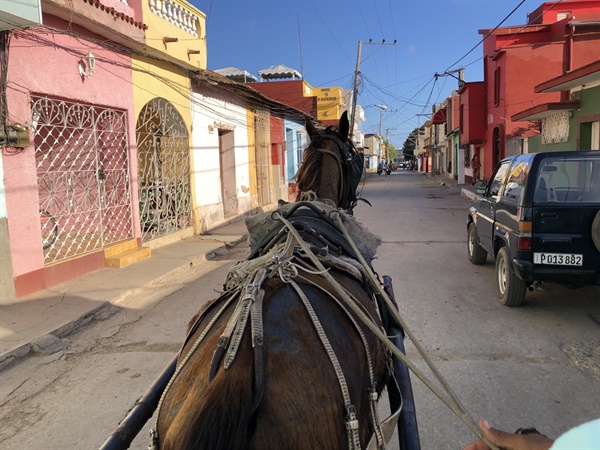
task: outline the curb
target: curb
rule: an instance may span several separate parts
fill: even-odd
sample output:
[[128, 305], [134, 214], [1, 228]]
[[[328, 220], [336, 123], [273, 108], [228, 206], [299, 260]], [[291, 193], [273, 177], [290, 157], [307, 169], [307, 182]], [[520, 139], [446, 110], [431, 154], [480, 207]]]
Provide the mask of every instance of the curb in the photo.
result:
[[[19, 347], [0, 356], [0, 371], [11, 366], [22, 358], [24, 358], [32, 353], [36, 354], [45, 353], [45, 347], [43, 343], [36, 344], [37, 341], [43, 340], [49, 336], [53, 336], [59, 338], [67, 336], [88, 324], [95, 321], [97, 315], [99, 315], [109, 308], [113, 307], [110, 301], [106, 302], [87, 312], [67, 323], [57, 328], [49, 333]], [[111, 317], [118, 311], [115, 309], [107, 318]], [[46, 354], [54, 353], [53, 351]], [[37, 346], [37, 350], [33, 349]]]
[[215, 248], [184, 259], [180, 263], [161, 274], [135, 287], [113, 292], [107, 295], [109, 299], [87, 311], [50, 330], [46, 330], [45, 334], [31, 337], [31, 341], [23, 344], [18, 347], [0, 355], [0, 371], [9, 367], [26, 357], [38, 354], [53, 354], [62, 349], [58, 341], [63, 338], [80, 330], [84, 327], [93, 323], [109, 319], [122, 309], [117, 305], [156, 286], [164, 285], [166, 281], [173, 279], [176, 273], [182, 273], [198, 266], [205, 262], [213, 260], [220, 256], [226, 256], [229, 252], [228, 248], [247, 240], [247, 234], [224, 240], [211, 236], [209, 241], [222, 244]]

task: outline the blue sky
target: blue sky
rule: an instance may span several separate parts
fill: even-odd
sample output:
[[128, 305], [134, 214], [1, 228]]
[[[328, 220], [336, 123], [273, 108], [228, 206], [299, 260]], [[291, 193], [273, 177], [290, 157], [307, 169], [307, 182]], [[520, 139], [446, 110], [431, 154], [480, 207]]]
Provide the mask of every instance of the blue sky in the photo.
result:
[[[273, 65], [282, 64], [298, 70], [312, 87], [339, 86], [347, 90], [353, 87], [359, 41], [363, 41], [360, 69], [362, 75], [357, 102], [365, 108], [366, 121], [360, 127], [365, 133], [378, 133], [381, 118], [383, 135], [388, 134], [390, 142], [397, 147], [401, 147], [409, 133], [428, 119], [423, 114], [431, 114], [433, 103], [441, 103], [457, 86], [457, 79], [442, 76], [435, 81], [434, 74], [465, 67], [465, 81], [479, 81], [483, 80], [482, 45], [478, 45], [483, 37], [477, 30], [492, 29], [505, 19], [502, 26], [526, 24], [528, 14], [541, 4], [542, 0], [526, 0], [506, 19], [522, 0], [302, 0], [276, 0], [256, 1], [234, 0], [191, 0], [193, 4], [207, 15], [208, 69], [214, 70], [226, 67], [237, 67], [258, 76], [258, 71]], [[396, 45], [365, 44], [371, 39], [375, 43], [396, 41]], [[375, 104], [384, 104], [388, 109], [382, 114]]]

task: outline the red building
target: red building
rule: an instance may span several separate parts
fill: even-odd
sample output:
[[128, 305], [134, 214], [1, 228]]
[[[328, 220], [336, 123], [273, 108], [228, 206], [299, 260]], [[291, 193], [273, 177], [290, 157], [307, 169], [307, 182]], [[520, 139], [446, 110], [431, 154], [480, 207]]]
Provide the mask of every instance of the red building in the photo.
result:
[[460, 97], [459, 114], [459, 126], [461, 155], [464, 155], [465, 174], [465, 182], [472, 183], [473, 172], [469, 164], [474, 153], [478, 153], [481, 164], [484, 165], [484, 157], [483, 145], [485, 142], [485, 108], [482, 100], [484, 96], [484, 82], [471, 82], [464, 83], [458, 93]]
[[267, 97], [298, 109], [313, 117], [317, 117], [317, 96], [304, 96], [305, 84], [305, 80], [283, 80], [272, 82], [251, 82], [246, 84]]
[[[477, 130], [478, 125], [463, 122], [463, 128], [468, 126], [469, 134], [483, 134], [484, 140], [481, 149], [482, 177], [489, 178], [497, 162], [506, 155], [525, 153], [524, 142], [527, 138], [539, 134], [539, 122], [513, 122], [510, 117], [532, 106], [543, 104], [551, 104], [565, 100], [565, 93], [555, 92], [535, 92], [535, 86], [572, 69], [598, 60], [598, 34], [600, 15], [600, 2], [593, 0], [564, 0], [560, 2], [546, 2], [528, 15], [528, 23], [524, 25], [499, 28], [495, 30], [484, 29], [478, 32], [484, 37], [484, 74], [482, 103], [483, 107], [483, 130]], [[470, 112], [462, 120], [474, 119], [471, 113], [475, 103], [471, 98], [468, 102]], [[461, 132], [461, 145], [471, 142], [463, 141]]]

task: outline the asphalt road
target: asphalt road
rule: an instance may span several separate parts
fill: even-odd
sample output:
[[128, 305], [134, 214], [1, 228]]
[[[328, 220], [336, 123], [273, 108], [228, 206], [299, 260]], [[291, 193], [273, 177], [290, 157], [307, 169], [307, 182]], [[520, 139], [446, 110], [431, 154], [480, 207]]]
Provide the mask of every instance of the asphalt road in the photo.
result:
[[[399, 171], [388, 177], [370, 176], [362, 193], [374, 206], [360, 203], [355, 212], [356, 218], [384, 240], [373, 266], [380, 275], [391, 275], [402, 316], [475, 421], [483, 416], [496, 426], [510, 430], [531, 425], [552, 437], [579, 423], [600, 416], [600, 287], [571, 290], [556, 286], [552, 290], [528, 293], [524, 307], [509, 309], [495, 300], [493, 260], [482, 266], [471, 266], [466, 255], [466, 211], [470, 202], [458, 189], [441, 186], [422, 174]], [[0, 446], [1, 450], [76, 449], [98, 448], [178, 350], [189, 318], [207, 301], [217, 296], [228, 270], [248, 253], [243, 243], [226, 257], [203, 264], [192, 278], [173, 279], [157, 290], [106, 311], [105, 319], [68, 338], [69, 349], [51, 356], [31, 358], [0, 372]], [[419, 381], [413, 378], [422, 449], [460, 449], [474, 438], [470, 430]], [[407, 340], [407, 353], [424, 372], [427, 367]], [[148, 424], [131, 448], [146, 449]], [[393, 440], [390, 449], [398, 448]]]

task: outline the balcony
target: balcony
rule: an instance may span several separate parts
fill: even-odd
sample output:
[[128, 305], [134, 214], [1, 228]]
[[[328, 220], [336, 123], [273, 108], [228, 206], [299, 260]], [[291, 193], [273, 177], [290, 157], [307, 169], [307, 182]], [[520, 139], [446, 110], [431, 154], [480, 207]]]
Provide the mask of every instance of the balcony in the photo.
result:
[[149, 28], [146, 34], [147, 51], [160, 57], [168, 59], [191, 70], [198, 69], [206, 69], [206, 35], [205, 24], [206, 18], [205, 14], [186, 1], [180, 0], [148, 0], [143, 2], [143, 17]]

